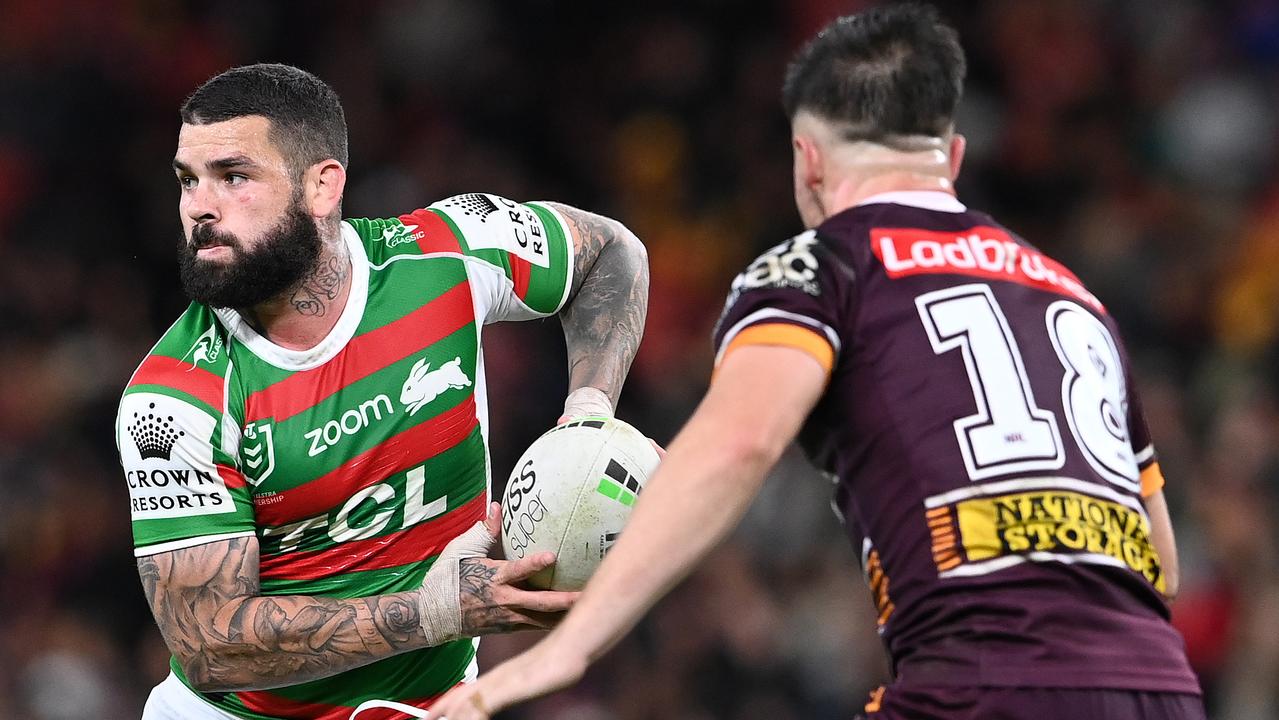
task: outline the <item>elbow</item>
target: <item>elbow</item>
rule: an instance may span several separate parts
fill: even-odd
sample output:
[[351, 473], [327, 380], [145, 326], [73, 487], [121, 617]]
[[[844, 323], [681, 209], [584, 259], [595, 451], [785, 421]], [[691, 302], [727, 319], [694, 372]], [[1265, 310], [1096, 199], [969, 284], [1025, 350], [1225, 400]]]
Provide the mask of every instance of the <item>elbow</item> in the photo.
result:
[[1164, 569], [1164, 586], [1163, 595], [1165, 600], [1170, 603], [1174, 601], [1179, 593], [1180, 585], [1180, 579], [1178, 570], [1174, 562], [1174, 564]]
[[773, 435], [756, 426], [736, 433], [721, 445], [728, 456], [727, 460], [732, 465], [745, 470], [761, 469], [760, 480], [778, 460], [787, 445], [781, 442]]

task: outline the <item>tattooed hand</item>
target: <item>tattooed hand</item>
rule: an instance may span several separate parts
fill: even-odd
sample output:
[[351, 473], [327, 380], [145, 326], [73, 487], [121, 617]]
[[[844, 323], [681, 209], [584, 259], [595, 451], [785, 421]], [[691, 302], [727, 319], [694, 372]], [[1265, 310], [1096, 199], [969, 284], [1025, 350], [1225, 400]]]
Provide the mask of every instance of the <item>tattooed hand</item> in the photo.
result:
[[[501, 526], [501, 506], [493, 502], [484, 522], [451, 542], [424, 581], [423, 630], [429, 636], [452, 624], [452, 617], [444, 616], [441, 593], [448, 593], [454, 605], [446, 609], [457, 613], [457, 633], [463, 637], [553, 626], [577, 598], [578, 593], [524, 590], [516, 585], [554, 563], [555, 554], [547, 552], [512, 561], [491, 560], [483, 556], [498, 536]], [[448, 577], [440, 577], [439, 573], [449, 573]]]

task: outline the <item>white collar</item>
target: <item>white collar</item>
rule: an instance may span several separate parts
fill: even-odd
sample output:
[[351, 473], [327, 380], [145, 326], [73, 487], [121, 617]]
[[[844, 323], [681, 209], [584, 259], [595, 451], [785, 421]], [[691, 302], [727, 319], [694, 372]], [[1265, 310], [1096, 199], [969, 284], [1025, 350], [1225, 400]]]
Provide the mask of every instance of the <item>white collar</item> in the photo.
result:
[[227, 308], [214, 308], [215, 313], [230, 333], [260, 359], [280, 369], [292, 371], [309, 370], [325, 363], [337, 355], [352, 338], [364, 314], [368, 299], [369, 265], [367, 255], [359, 235], [349, 223], [342, 221], [341, 234], [348, 247], [352, 268], [351, 288], [340, 318], [327, 335], [314, 347], [303, 350], [294, 350], [279, 346], [259, 334], [235, 310]]
[[879, 193], [868, 197], [855, 204], [859, 206], [873, 204], [891, 203], [918, 208], [944, 212], [961, 213], [968, 209], [955, 196], [945, 192], [933, 190], [918, 190], [916, 191], [894, 191]]

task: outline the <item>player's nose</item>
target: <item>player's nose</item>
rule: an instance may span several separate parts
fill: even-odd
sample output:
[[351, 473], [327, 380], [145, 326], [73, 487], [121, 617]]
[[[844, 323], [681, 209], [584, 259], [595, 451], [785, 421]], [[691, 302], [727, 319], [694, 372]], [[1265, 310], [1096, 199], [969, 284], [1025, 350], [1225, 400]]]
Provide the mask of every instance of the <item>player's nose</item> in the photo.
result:
[[196, 224], [215, 222], [220, 219], [220, 213], [213, 193], [205, 189], [202, 184], [183, 194], [182, 205], [182, 212]]

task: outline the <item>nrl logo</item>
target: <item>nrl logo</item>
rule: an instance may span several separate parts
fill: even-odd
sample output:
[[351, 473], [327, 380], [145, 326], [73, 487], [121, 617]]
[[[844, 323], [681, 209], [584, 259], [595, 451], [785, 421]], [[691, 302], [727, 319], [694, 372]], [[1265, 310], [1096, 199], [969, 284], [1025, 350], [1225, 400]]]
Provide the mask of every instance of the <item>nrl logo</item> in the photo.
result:
[[246, 481], [254, 486], [258, 486], [271, 475], [275, 467], [275, 456], [271, 421], [267, 420], [248, 424], [244, 427], [241, 448], [243, 471]]
[[380, 239], [385, 243], [388, 248], [393, 248], [403, 244], [411, 243], [424, 236], [425, 232], [418, 232], [418, 225], [402, 225], [391, 225], [383, 229], [382, 234]]
[[201, 335], [187, 352], [182, 359], [191, 358], [192, 370], [202, 362], [212, 365], [216, 363], [223, 349], [224, 344], [222, 339], [216, 332], [216, 324], [211, 324], [209, 328]]

